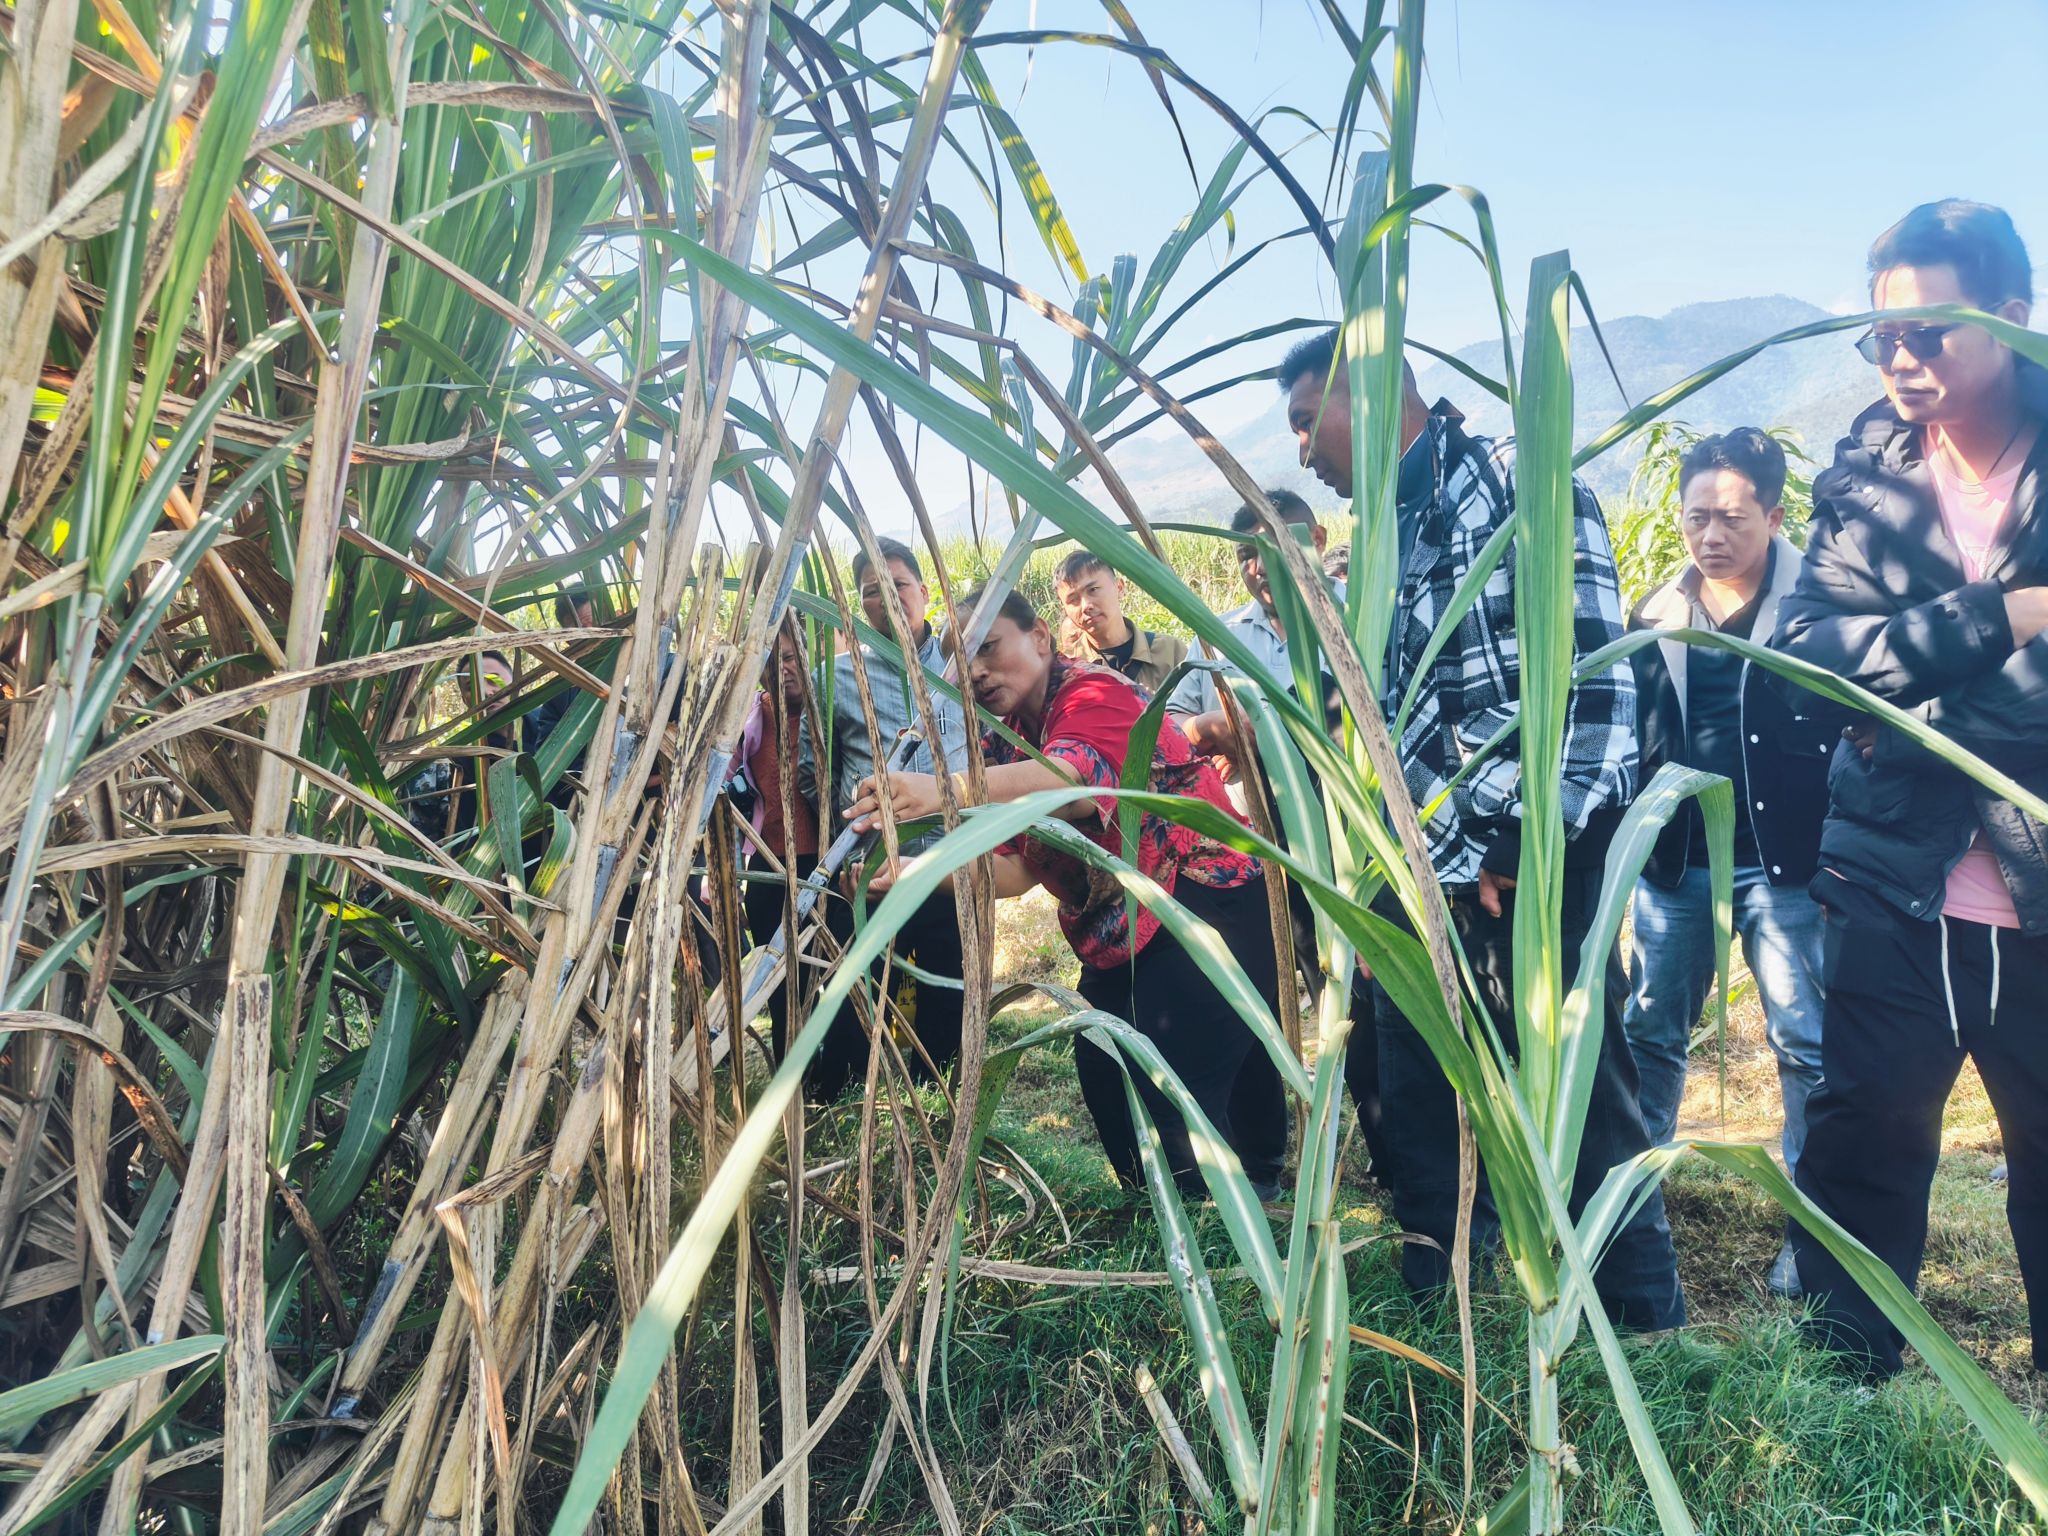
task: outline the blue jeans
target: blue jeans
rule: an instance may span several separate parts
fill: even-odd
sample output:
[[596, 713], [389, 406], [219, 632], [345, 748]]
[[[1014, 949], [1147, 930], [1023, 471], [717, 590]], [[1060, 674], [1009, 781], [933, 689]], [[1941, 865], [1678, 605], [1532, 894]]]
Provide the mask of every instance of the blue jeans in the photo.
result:
[[[1671, 889], [1643, 879], [1634, 896], [1632, 988], [1624, 1024], [1637, 1067], [1643, 1119], [1654, 1143], [1668, 1142], [1674, 1134], [1686, 1077], [1688, 1044], [1708, 998], [1714, 978], [1712, 904], [1708, 869], [1695, 865]], [[1784, 1112], [1782, 1149], [1788, 1172], [1796, 1168], [1806, 1135], [1806, 1101], [1821, 1083], [1823, 913], [1803, 888], [1771, 885], [1761, 868], [1739, 867], [1734, 876], [1734, 927], [1764, 1006], [1768, 1040], [1778, 1061]]]

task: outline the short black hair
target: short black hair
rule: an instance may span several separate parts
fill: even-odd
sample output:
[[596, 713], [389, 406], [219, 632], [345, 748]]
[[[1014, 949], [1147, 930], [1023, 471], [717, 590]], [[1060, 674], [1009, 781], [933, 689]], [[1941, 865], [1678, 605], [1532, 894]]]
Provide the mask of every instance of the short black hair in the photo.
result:
[[[1013, 586], [1006, 590], [992, 618], [1008, 618], [1021, 630], [1029, 631], [1042, 620], [1032, 602], [1019, 590]], [[964, 615], [971, 615], [979, 610], [991, 588], [983, 586], [970, 593], [961, 605], [959, 611]]]
[[1951, 198], [1917, 206], [1873, 242], [1867, 263], [1873, 286], [1879, 273], [1898, 267], [1952, 266], [1965, 295], [1978, 308], [1989, 310], [2014, 299], [2033, 300], [2031, 260], [2008, 212], [1990, 204]]
[[1680, 494], [1695, 475], [1707, 471], [1728, 470], [1742, 475], [1750, 481], [1759, 504], [1766, 511], [1781, 505], [1788, 467], [1781, 445], [1767, 433], [1753, 427], [1741, 427], [1722, 434], [1702, 438], [1688, 448], [1681, 460], [1679, 482]]
[[[1312, 527], [1316, 526], [1316, 517], [1313, 510], [1300, 495], [1282, 488], [1270, 488], [1264, 493], [1282, 522]], [[1239, 533], [1256, 532], [1261, 526], [1258, 512], [1247, 502], [1233, 514], [1230, 524], [1231, 531]]]
[[1334, 327], [1294, 343], [1284, 356], [1276, 372], [1277, 385], [1284, 392], [1291, 391], [1297, 381], [1304, 375], [1312, 373], [1320, 379], [1328, 379], [1333, 368], [1337, 351], [1338, 331]]
[[[908, 568], [921, 582], [925, 578], [917, 555], [907, 544], [890, 537], [878, 537], [874, 542], [884, 562], [899, 562]], [[857, 585], [867, 572], [870, 564], [865, 546], [856, 550], [852, 564], [853, 579]]]
[[1098, 552], [1084, 547], [1070, 552], [1061, 560], [1055, 570], [1054, 577], [1056, 585], [1073, 584], [1092, 571], [1098, 569], [1112, 569]]
[[557, 627], [572, 627], [576, 621], [578, 608], [586, 605], [595, 608], [595, 591], [590, 587], [581, 583], [560, 588], [555, 598], [554, 609]]

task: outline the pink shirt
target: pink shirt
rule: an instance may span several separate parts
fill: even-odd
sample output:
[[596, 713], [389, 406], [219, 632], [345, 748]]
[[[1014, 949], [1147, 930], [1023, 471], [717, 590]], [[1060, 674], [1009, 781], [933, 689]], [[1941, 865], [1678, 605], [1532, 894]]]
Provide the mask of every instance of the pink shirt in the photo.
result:
[[[1932, 483], [1947, 530], [1959, 550], [1968, 581], [1978, 581], [1989, 553], [2015, 492], [2024, 458], [1981, 484], [1963, 478], [1950, 454], [1937, 444], [1927, 456]], [[1980, 832], [1948, 878], [1943, 909], [1946, 916], [2016, 930], [2020, 925], [2009, 888], [1993, 853], [1985, 845]]]

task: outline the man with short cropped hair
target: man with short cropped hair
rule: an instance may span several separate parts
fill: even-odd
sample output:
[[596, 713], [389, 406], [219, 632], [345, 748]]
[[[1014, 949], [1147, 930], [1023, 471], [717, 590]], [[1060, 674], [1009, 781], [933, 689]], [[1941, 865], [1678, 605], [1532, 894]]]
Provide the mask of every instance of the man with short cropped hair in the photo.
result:
[[[1231, 532], [1244, 536], [1237, 545], [1240, 573], [1251, 601], [1220, 617], [1246, 646], [1272, 681], [1291, 692], [1294, 679], [1285, 622], [1278, 610], [1260, 548], [1250, 537], [1261, 529], [1258, 514], [1249, 505], [1238, 508], [1230, 523]], [[1222, 708], [1214, 672], [1198, 671], [1189, 674], [1177, 688], [1170, 709], [1183, 718], [1183, 730], [1198, 751], [1227, 760], [1235, 754], [1236, 742]], [[1293, 492], [1275, 487], [1265, 493], [1283, 524], [1305, 530], [1319, 561], [1324, 551], [1328, 535], [1305, 500]], [[1317, 707], [1329, 711], [1330, 698], [1316, 700]], [[1335, 591], [1340, 604], [1344, 595], [1340, 584]]]
[[1110, 667], [1135, 682], [1149, 694], [1156, 694], [1167, 678], [1186, 659], [1187, 643], [1178, 637], [1152, 632], [1130, 623], [1124, 611], [1125, 583], [1094, 550], [1076, 549], [1063, 558], [1055, 572], [1055, 591], [1073, 643], [1064, 652], [1077, 660]]
[[[1796, 1171], [1805, 1137], [1805, 1104], [1820, 1081], [1822, 913], [1805, 889], [1815, 869], [1826, 796], [1827, 756], [1839, 734], [1840, 714], [1803, 689], [1789, 699], [1770, 683], [1771, 673], [1732, 651], [1665, 640], [1635, 653], [1643, 782], [1668, 762], [1723, 775], [1734, 789], [1734, 925], [1764, 1007], [1767, 1036], [1778, 1062], [1784, 1118], [1781, 1146], [1788, 1171]], [[1801, 568], [1800, 552], [1782, 535], [1785, 452], [1766, 432], [1746, 427], [1695, 442], [1680, 461], [1681, 529], [1689, 557], [1680, 572], [1642, 600], [1631, 617], [1630, 629], [1701, 630], [1766, 644]], [[1634, 895], [1632, 990], [1624, 1020], [1640, 1078], [1639, 1103], [1652, 1142], [1672, 1139], [1686, 1082], [1689, 1042], [1714, 979], [1713, 904], [1705, 820], [1696, 800], [1688, 800], [1660, 834]], [[1772, 1267], [1769, 1289], [1786, 1298], [1799, 1294], [1789, 1242]]]
[[[1229, 528], [1243, 537], [1236, 543], [1240, 573], [1251, 601], [1221, 616], [1225, 624], [1252, 653], [1267, 681], [1292, 695], [1296, 687], [1285, 622], [1279, 614], [1260, 549], [1251, 536], [1261, 528], [1257, 513], [1247, 504], [1235, 511]], [[1247, 789], [1236, 761], [1238, 741], [1224, 712], [1215, 673], [1205, 670], [1188, 673], [1167, 705], [1196, 752], [1212, 757], [1224, 779], [1229, 803], [1242, 815], [1248, 808]], [[1313, 908], [1299, 885], [1289, 881], [1289, 911], [1297, 967], [1311, 997], [1319, 997], [1325, 979], [1317, 963]], [[1265, 493], [1284, 525], [1304, 530], [1319, 556], [1328, 537], [1305, 500], [1291, 491], [1275, 488]], [[1387, 1154], [1380, 1136], [1376, 1098], [1367, 1088], [1358, 1099], [1360, 1123], [1376, 1178], [1386, 1180]], [[1354, 991], [1354, 1040], [1370, 1040], [1371, 1010]], [[1332, 721], [1334, 687], [1325, 675], [1317, 706]], [[1265, 1069], [1256, 1057], [1249, 1064], [1254, 1074]], [[1280, 805], [1280, 829], [1284, 830], [1287, 809]], [[1266, 1130], [1275, 1129], [1275, 1122], [1263, 1121]], [[1335, 595], [1343, 602], [1341, 585]]]
[[[855, 554], [851, 570], [866, 624], [882, 637], [880, 643], [863, 641], [859, 647], [879, 734], [871, 737], [850, 651], [835, 660], [832, 706], [833, 770], [837, 805], [842, 812], [856, 801], [860, 784], [875, 775], [877, 762], [888, 760], [903, 732], [926, 730], [908, 668], [924, 668], [946, 772], [960, 772], [966, 761], [966, 720], [959, 703], [943, 694], [934, 679], [945, 670], [943, 644], [927, 619], [932, 599], [916, 552], [896, 539], [877, 539], [881, 565], [872, 562], [864, 548]], [[962, 1027], [962, 955], [958, 915], [951, 893], [941, 891], [928, 898], [898, 934], [895, 949], [928, 975], [953, 981], [951, 986], [913, 979], [911, 1010], [915, 1031], [932, 1063], [942, 1073], [958, 1054]], [[818, 1102], [831, 1102], [865, 1067], [869, 1039], [849, 1011], [836, 1018], [807, 1075], [806, 1092]], [[846, 943], [853, 932], [850, 908], [835, 900], [827, 911], [832, 929]], [[927, 739], [916, 750], [906, 767], [919, 775], [936, 771], [932, 745]], [[893, 640], [890, 606], [895, 607], [915, 652], [907, 656]], [[940, 834], [933, 832], [902, 844], [905, 858], [928, 847]]]
[[[1835, 747], [1813, 896], [1827, 911], [1822, 1085], [1809, 1101], [1798, 1187], [1913, 1286], [1922, 1260], [1945, 1106], [1966, 1056], [1975, 1063], [1998, 1114], [2009, 1171], [2007, 1210], [2032, 1313], [2035, 1368], [2048, 1368], [2048, 942], [2048, 828], [1887, 726], [1864, 724]], [[1815, 515], [1804, 570], [1782, 610], [1775, 645], [1905, 708], [2036, 795], [2048, 794], [2048, 373], [1981, 326], [1943, 317], [1881, 317], [1856, 345], [1881, 374], [1886, 397], [1861, 414], [1814, 486]], [[2031, 316], [2032, 264], [2008, 214], [1989, 205], [1953, 199], [1918, 206], [1876, 240], [1868, 259], [1876, 311], [1961, 303], [2023, 328]], [[1883, 1376], [1901, 1368], [1901, 1336], [1822, 1245], [1795, 1228], [1797, 1266], [1823, 1336]]]
[[[1415, 700], [1398, 749], [1413, 804], [1440, 807], [1424, 825], [1432, 861], [1480, 995], [1505, 1043], [1515, 1050], [1513, 929], [1523, 810], [1516, 741], [1467, 773], [1466, 762], [1520, 707], [1512, 549], [1494, 570], [1448, 642], [1431, 654], [1432, 636], [1481, 550], [1515, 516], [1513, 444], [1470, 435], [1448, 401], [1425, 407], [1412, 372], [1405, 369], [1396, 504], [1396, 599], [1381, 683], [1387, 720], [1414, 683]], [[1377, 1091], [1383, 1100], [1396, 1222], [1436, 1245], [1405, 1244], [1401, 1263], [1411, 1289], [1426, 1294], [1446, 1286], [1457, 1223], [1459, 1164], [1456, 1093], [1415, 1029], [1379, 988]], [[1636, 787], [1633, 680], [1625, 665], [1589, 677], [1574, 687], [1563, 746], [1561, 796], [1566, 848], [1560, 933], [1563, 954], [1576, 958], [1592, 926], [1609, 840]], [[1296, 344], [1276, 371], [1304, 466], [1342, 497], [1355, 496], [1350, 391], [1333, 329]], [[1648, 1147], [1619, 1010], [1626, 983], [1617, 956], [1610, 955], [1604, 1027], [1569, 1202], [1577, 1215], [1610, 1170]], [[1595, 1273], [1596, 1288], [1615, 1322], [1650, 1331], [1680, 1325], [1686, 1315], [1661, 1193], [1654, 1185], [1611, 1242]], [[1621, 635], [1621, 610], [1611, 548], [1596, 497], [1573, 481], [1575, 652], [1584, 657]], [[1483, 1252], [1499, 1230], [1483, 1180], [1472, 1233]]]

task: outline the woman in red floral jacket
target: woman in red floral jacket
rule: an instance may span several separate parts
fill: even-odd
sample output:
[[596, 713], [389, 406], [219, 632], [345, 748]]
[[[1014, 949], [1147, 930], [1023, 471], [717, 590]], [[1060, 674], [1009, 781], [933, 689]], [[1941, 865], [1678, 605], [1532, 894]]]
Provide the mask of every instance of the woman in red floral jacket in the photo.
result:
[[[996, 894], [1017, 897], [1042, 884], [1058, 898], [1060, 924], [1082, 967], [1078, 991], [1095, 1007], [1125, 1020], [1153, 1040], [1202, 1110], [1237, 1152], [1252, 1183], [1268, 1196], [1277, 1193], [1286, 1151], [1287, 1112], [1281, 1082], [1268, 1054], [1180, 943], [1141, 905], [1133, 922], [1123, 887], [1108, 873], [1027, 834], [996, 849]], [[1119, 786], [1131, 737], [1150, 697], [1118, 672], [1058, 656], [1048, 626], [1025, 599], [1012, 591], [966, 670], [977, 701], [1054, 765], [1033, 760], [996, 732], [983, 738], [988, 799], [997, 803], [1078, 784], [1110, 789]], [[1141, 818], [1137, 867], [1218, 932], [1231, 957], [1270, 1006], [1276, 1005], [1278, 981], [1265, 883], [1260, 861], [1149, 812]], [[1097, 1048], [1077, 1045], [1076, 1073], [1105, 1152], [1125, 1185], [1140, 1183], [1137, 1146], [1118, 1067]], [[1211, 761], [1195, 756], [1181, 731], [1159, 731], [1147, 786], [1156, 792], [1193, 796], [1235, 816]], [[1134, 1078], [1161, 1133], [1170, 1166], [1185, 1191], [1203, 1188], [1185, 1125], [1140, 1072]], [[1106, 850], [1122, 855], [1114, 799], [1078, 799], [1056, 813]], [[891, 773], [893, 815], [900, 821], [938, 814], [937, 783], [930, 775]], [[873, 778], [861, 781], [848, 820], [861, 831], [879, 823], [878, 786]], [[890, 872], [881, 871], [871, 889], [885, 889]]]

